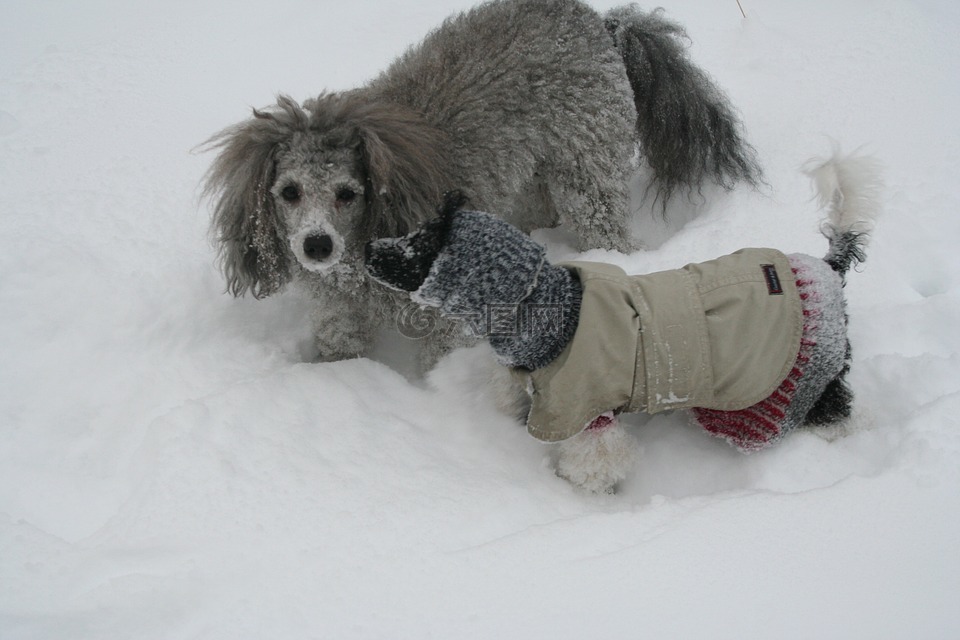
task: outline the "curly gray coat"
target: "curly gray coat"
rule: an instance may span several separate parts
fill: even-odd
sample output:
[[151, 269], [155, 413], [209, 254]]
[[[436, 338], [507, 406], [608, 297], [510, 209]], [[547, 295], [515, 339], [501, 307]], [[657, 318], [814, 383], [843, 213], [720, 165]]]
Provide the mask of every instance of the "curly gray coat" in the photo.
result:
[[[220, 150], [206, 177], [205, 194], [214, 200], [212, 226], [229, 292], [267, 297], [295, 280], [318, 300], [313, 318], [321, 360], [335, 360], [366, 354], [381, 324], [396, 318], [404, 298], [371, 286], [362, 265], [364, 244], [373, 237], [404, 234], [430, 215], [443, 192], [456, 186], [469, 194], [474, 207], [498, 212], [525, 231], [567, 223], [583, 248], [632, 249], [627, 226], [630, 164], [636, 150], [651, 170], [653, 191], [665, 201], [678, 188], [696, 189], [707, 179], [728, 187], [740, 179], [755, 183], [760, 176], [751, 148], [742, 141], [739, 122], [723, 96], [704, 73], [689, 62], [681, 45], [682, 29], [654, 12], [645, 14], [632, 6], [601, 15], [577, 0], [496, 0], [451, 18], [364, 87], [337, 94], [325, 93], [301, 106], [281, 95], [273, 109], [255, 110], [252, 118], [224, 130], [209, 140], [209, 148]], [[454, 332], [435, 330], [427, 362], [442, 353]]]

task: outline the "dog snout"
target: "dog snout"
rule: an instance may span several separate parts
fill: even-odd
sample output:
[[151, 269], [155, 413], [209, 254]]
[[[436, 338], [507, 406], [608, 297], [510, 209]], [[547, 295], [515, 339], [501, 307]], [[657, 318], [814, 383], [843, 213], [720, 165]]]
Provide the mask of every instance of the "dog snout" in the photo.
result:
[[323, 261], [330, 257], [334, 248], [334, 242], [332, 236], [325, 234], [320, 235], [311, 235], [305, 238], [303, 242], [303, 247], [304, 255], [310, 259], [317, 261]]

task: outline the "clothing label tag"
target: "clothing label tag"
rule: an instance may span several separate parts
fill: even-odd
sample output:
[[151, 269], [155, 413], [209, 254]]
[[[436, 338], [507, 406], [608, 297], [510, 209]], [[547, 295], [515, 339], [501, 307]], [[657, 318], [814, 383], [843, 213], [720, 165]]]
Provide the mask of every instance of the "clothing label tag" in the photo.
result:
[[775, 265], [768, 264], [761, 265], [768, 290], [769, 295], [783, 295], [783, 287], [776, 269]]

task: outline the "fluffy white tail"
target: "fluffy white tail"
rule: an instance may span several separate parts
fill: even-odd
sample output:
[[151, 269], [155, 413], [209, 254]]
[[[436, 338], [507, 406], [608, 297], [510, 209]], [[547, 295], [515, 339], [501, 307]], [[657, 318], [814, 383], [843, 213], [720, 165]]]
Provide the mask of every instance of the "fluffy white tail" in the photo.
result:
[[804, 169], [814, 184], [820, 206], [827, 209], [827, 217], [822, 227], [823, 232], [830, 242], [830, 247], [824, 259], [840, 274], [845, 274], [851, 266], [865, 259], [864, 249], [876, 218], [881, 209], [882, 173], [879, 162], [873, 157], [856, 153], [845, 155], [836, 150], [830, 158], [812, 160]]

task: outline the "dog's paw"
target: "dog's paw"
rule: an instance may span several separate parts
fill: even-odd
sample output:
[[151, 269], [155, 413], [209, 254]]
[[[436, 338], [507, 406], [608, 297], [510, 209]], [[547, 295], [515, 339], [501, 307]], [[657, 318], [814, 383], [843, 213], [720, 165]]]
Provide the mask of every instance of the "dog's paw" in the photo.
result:
[[592, 493], [614, 493], [618, 482], [625, 478], [635, 463], [639, 453], [636, 442], [626, 431], [615, 416], [611, 414], [603, 414], [582, 432], [560, 443], [558, 447], [557, 475], [574, 485]]

